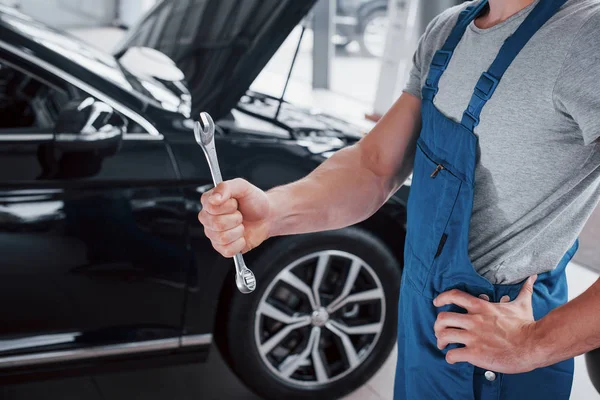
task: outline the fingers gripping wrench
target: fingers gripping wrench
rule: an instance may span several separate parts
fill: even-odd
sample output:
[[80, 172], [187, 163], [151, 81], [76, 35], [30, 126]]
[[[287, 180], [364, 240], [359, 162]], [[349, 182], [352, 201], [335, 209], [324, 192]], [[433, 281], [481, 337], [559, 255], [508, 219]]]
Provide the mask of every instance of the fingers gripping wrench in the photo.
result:
[[[202, 149], [209, 165], [214, 185], [216, 186], [223, 181], [218, 161], [214, 139], [215, 125], [209, 113], [201, 112], [200, 117], [202, 124], [198, 121], [194, 124], [194, 131], [195, 139]], [[236, 272], [235, 279], [236, 284], [241, 293], [247, 294], [255, 290], [256, 286], [256, 280], [253, 273], [245, 264], [242, 254], [239, 253], [234, 256], [234, 260]]]

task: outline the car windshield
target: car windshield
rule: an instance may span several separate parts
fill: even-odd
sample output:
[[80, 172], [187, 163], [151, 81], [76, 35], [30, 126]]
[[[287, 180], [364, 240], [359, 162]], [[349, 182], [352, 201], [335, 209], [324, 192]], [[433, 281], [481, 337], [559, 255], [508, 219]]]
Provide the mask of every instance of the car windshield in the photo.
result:
[[97, 75], [105, 78], [125, 90], [135, 95], [141, 95], [147, 99], [154, 99], [152, 95], [144, 86], [137, 77], [130, 73], [121, 66], [116, 58], [99, 50], [75, 37], [71, 36], [67, 33], [56, 30], [22, 14], [14, 13], [2, 8], [0, 16], [3, 22], [9, 25], [18, 32], [73, 61]]

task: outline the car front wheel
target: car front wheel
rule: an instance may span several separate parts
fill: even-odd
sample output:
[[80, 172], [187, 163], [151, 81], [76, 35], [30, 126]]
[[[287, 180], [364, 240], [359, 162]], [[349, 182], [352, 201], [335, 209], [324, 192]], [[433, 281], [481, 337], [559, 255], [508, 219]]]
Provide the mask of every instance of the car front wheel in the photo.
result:
[[252, 295], [233, 294], [224, 331], [227, 336], [228, 356], [233, 370], [254, 392], [266, 399], [335, 399], [347, 394], [366, 382], [380, 367], [389, 355], [396, 338], [397, 306], [401, 272], [400, 266], [390, 251], [378, 238], [355, 227], [341, 230], [283, 238], [278, 240], [253, 261], [251, 267], [257, 276], [258, 286]]

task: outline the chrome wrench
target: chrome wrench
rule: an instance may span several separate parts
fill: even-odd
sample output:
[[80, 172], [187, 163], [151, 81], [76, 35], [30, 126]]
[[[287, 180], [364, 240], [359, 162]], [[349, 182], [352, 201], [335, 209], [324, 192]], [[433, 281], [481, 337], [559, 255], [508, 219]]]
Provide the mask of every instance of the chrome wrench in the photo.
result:
[[[210, 114], [203, 112], [199, 114], [202, 122], [196, 121], [194, 125], [194, 131], [195, 139], [202, 149], [206, 157], [215, 187], [223, 181], [218, 161], [214, 139], [215, 126]], [[256, 286], [256, 280], [254, 274], [245, 264], [242, 254], [239, 253], [234, 256], [235, 269], [236, 269], [235, 281], [238, 288], [241, 293], [246, 294], [255, 290]]]

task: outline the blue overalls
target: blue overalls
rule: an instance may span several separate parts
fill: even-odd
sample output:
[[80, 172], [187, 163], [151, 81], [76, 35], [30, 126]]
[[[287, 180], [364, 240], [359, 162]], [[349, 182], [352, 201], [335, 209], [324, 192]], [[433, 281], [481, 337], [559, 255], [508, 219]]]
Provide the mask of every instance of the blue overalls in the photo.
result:
[[[541, 0], [519, 28], [504, 44], [488, 71], [483, 73], [460, 123], [445, 117], [434, 105], [433, 100], [438, 90], [438, 83], [467, 27], [487, 5], [487, 0], [483, 0], [461, 12], [458, 22], [442, 48], [434, 54], [427, 80], [422, 92], [422, 130], [418, 139], [411, 190], [408, 202], [407, 233], [405, 248], [405, 261], [399, 306], [398, 347], [398, 360], [395, 384], [395, 400], [465, 399], [568, 399], [571, 391], [574, 360], [570, 360], [522, 374], [504, 374], [483, 370], [468, 363], [448, 364], [445, 360], [446, 351], [458, 345], [453, 345], [443, 351], [438, 349], [433, 327], [438, 313], [444, 311], [465, 312], [454, 305], [438, 309], [431, 302], [440, 293], [456, 288], [476, 296], [486, 294], [492, 302], [497, 302], [506, 294], [514, 301], [523, 283], [512, 285], [494, 285], [475, 271], [468, 254], [469, 225], [473, 206], [474, 176], [478, 143], [474, 130], [478, 123], [482, 109], [493, 94], [503, 75], [515, 58], [531, 38], [556, 12], [567, 0]], [[533, 305], [535, 318], [539, 319], [568, 300], [565, 268], [579, 246], [576, 240], [574, 245], [565, 255], [556, 269], [540, 275], [534, 286]]]

